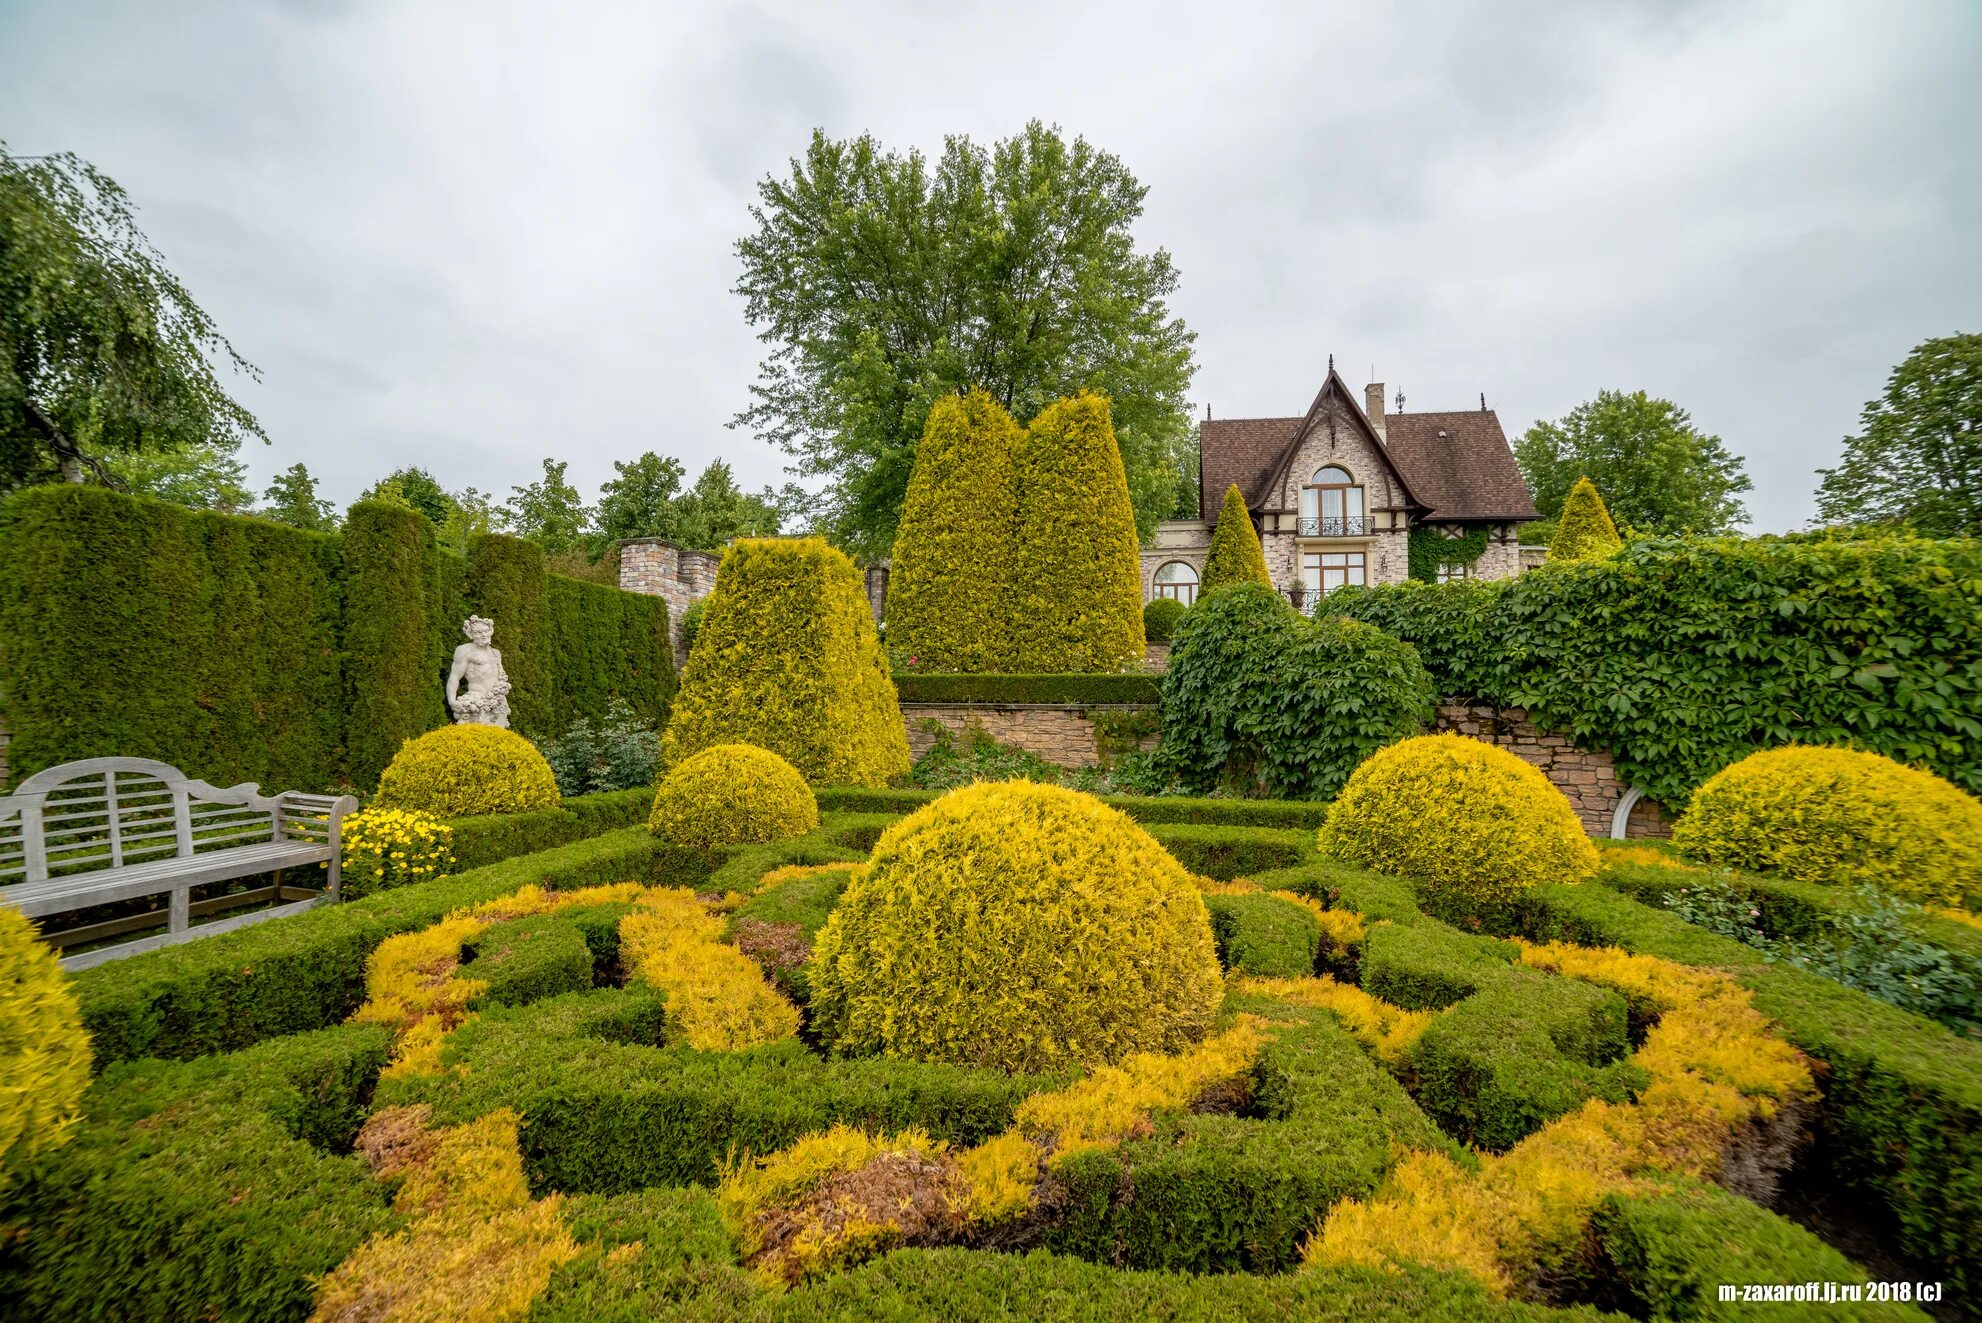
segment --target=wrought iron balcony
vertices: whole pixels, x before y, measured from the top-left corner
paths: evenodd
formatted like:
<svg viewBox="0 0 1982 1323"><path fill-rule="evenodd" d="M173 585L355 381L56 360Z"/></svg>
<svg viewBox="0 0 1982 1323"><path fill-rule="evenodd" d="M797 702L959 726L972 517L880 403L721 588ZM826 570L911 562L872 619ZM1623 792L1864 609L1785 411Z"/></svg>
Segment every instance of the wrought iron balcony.
<svg viewBox="0 0 1982 1323"><path fill-rule="evenodd" d="M1298 522L1299 535L1305 537L1338 537L1363 536L1373 531L1373 521L1367 516L1300 518Z"/></svg>

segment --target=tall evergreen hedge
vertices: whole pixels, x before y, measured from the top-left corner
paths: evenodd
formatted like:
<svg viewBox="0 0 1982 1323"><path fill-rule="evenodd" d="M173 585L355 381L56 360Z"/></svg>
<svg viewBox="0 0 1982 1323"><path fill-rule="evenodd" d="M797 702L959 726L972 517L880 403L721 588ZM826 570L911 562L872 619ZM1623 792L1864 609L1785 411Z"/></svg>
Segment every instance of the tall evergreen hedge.
<svg viewBox="0 0 1982 1323"><path fill-rule="evenodd" d="M1791 743L1850 745L1930 769L1974 793L1982 792L1982 541L1887 538L1814 542L1761 538L1638 541L1601 560L1552 564L1498 585L1407 585L1342 590L1329 595L1329 610L1367 621L1414 644L1444 692L1528 709L1540 725L1614 754L1623 777L1662 803L1679 808L1706 777L1755 750Z"/></svg>
<svg viewBox="0 0 1982 1323"><path fill-rule="evenodd" d="M495 618L509 673L534 680L543 733L556 733L575 716L598 716L615 693L650 721L665 718L675 681L665 601L544 574L542 560L503 538L483 550L479 569L436 548L429 524L403 507L364 501L353 507L341 535L308 533L265 520L213 514L86 485L31 488L0 502L0 718L13 736L6 758L10 783L57 763L108 755L155 757L218 785L257 780L267 789L371 787L402 741L447 721L442 682L470 605ZM527 638L535 645L515 648L504 629L505 616Z"/></svg>
<svg viewBox="0 0 1982 1323"><path fill-rule="evenodd" d="M1003 669L1025 673L1107 672L1124 670L1139 661L1144 651L1139 543L1121 455L1105 397L1084 392L1048 405L1026 429L1013 463L1017 515L1006 558L1007 593L1011 614L1008 664Z"/></svg>
<svg viewBox="0 0 1982 1323"><path fill-rule="evenodd" d="M980 388L964 396L947 395L934 404L917 451L891 560L887 609L890 644L918 670L968 673L1007 670L1012 605L1007 593L1006 565L1016 512L1012 467L1021 429L996 399Z"/></svg>
<svg viewBox="0 0 1982 1323"><path fill-rule="evenodd" d="M513 688L508 696L511 727L529 736L546 737L563 728L554 715L555 702L550 692L551 637L547 619L548 578L542 548L526 540L496 533L474 537L469 545L467 595L472 611L495 621L493 645L502 652L505 672ZM458 644L460 621L452 624Z"/></svg>

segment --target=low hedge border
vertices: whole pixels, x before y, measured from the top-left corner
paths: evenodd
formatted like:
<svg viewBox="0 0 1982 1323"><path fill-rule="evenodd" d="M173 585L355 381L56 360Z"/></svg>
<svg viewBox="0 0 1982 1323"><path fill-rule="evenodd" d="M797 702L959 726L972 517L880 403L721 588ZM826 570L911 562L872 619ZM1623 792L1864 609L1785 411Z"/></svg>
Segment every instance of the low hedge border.
<svg viewBox="0 0 1982 1323"><path fill-rule="evenodd" d="M464 817L450 820L456 872L465 872L521 855L538 852L646 822L655 794L653 786L567 798L556 808L520 813Z"/></svg>
<svg viewBox="0 0 1982 1323"><path fill-rule="evenodd" d="M897 673L894 680L900 702L943 704L1107 704L1161 706L1161 677L1147 674L968 674Z"/></svg>
<svg viewBox="0 0 1982 1323"><path fill-rule="evenodd" d="M1171 796L1102 796L1102 801L1142 823L1176 823L1292 829L1318 829L1329 810L1326 802ZM949 792L945 791L905 789L871 789L856 787L828 787L815 790L821 811L908 814Z"/></svg>
<svg viewBox="0 0 1982 1323"><path fill-rule="evenodd" d="M1527 893L1524 926L1535 938L1618 945L1630 951L1726 971L1753 992L1756 1007L1780 1026L1790 1041L1828 1066L1820 1111L1823 1153L1834 1179L1875 1193L1897 1224L1900 1249L1923 1264L1940 1266L1954 1299L1982 1286L1973 1252L1973 1227L1982 1224L1982 1047L1938 1025L1812 973L1763 960L1762 954L1593 882L1574 887L1547 886Z"/></svg>

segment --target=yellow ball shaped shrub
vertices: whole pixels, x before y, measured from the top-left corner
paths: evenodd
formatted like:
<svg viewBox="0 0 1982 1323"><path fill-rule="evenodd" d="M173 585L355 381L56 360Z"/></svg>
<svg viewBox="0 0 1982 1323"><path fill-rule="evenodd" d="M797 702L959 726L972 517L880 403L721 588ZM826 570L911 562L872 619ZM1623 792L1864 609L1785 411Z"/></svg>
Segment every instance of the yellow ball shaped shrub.
<svg viewBox="0 0 1982 1323"><path fill-rule="evenodd" d="M6 1189L16 1174L33 1158L62 1144L81 1113L81 1101L91 1076L91 1047L74 999L52 950L38 939L31 923L12 907L0 906L0 1192Z"/></svg>
<svg viewBox="0 0 1982 1323"><path fill-rule="evenodd" d="M1407 739L1378 751L1358 766L1332 804L1320 833L1320 847L1327 854L1419 881L1431 896L1446 895L1477 904L1501 904L1536 885L1581 883L1596 874L1598 854L1564 795L1536 768L1513 754L1481 741L1448 733Z"/></svg>
<svg viewBox="0 0 1982 1323"><path fill-rule="evenodd" d="M682 761L667 773L657 790L649 820L650 832L671 844L700 848L773 841L806 834L819 825L816 797L799 772L777 753L746 743L725 743L709 747Z"/></svg>
<svg viewBox="0 0 1982 1323"><path fill-rule="evenodd" d="M1839 748L1791 746L1754 753L1725 768L1700 785L1674 829L1674 840L1688 853L1711 864L1758 871L1807 882L1875 886L1925 904L1982 910L1982 802L1943 778L1872 753Z"/></svg>
<svg viewBox="0 0 1982 1323"><path fill-rule="evenodd" d="M813 1025L835 1051L1032 1072L1116 1062L1133 1052L1175 1052L1205 1034L1222 999L1222 981L1206 907L1184 868L1142 826L1091 796L1051 785L1017 781L959 788L896 823L880 837L868 865L855 874L815 944L811 980Z"/></svg>
<svg viewBox="0 0 1982 1323"><path fill-rule="evenodd" d="M406 741L383 773L371 807L418 810L444 818L490 814L515 813L558 807L560 798L550 764L530 741L509 729L477 724L457 724L443 727Z"/></svg>

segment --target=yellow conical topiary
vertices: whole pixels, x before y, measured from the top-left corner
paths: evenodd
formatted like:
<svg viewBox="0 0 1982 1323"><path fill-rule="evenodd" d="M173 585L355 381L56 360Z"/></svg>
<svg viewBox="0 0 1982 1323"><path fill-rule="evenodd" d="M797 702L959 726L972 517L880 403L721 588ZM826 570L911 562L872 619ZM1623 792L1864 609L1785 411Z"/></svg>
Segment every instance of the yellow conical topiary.
<svg viewBox="0 0 1982 1323"><path fill-rule="evenodd" d="M1239 487L1234 484L1229 487L1211 540L1203 574L1201 591L1206 594L1233 583L1250 582L1273 587L1258 535Z"/></svg>
<svg viewBox="0 0 1982 1323"><path fill-rule="evenodd" d="M1609 555L1622 545L1614 524L1594 484L1586 475L1579 479L1565 500L1550 547L1548 558L1551 562L1596 559Z"/></svg>

